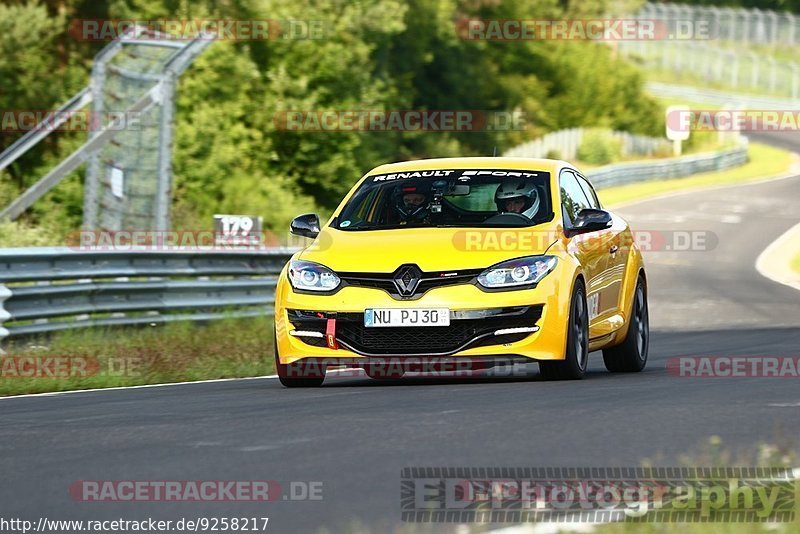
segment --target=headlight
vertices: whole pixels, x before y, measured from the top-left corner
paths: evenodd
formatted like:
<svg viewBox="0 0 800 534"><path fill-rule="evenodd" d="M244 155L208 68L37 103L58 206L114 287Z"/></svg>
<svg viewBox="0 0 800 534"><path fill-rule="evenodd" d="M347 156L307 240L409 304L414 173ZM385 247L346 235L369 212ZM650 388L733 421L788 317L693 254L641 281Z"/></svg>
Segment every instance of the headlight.
<svg viewBox="0 0 800 534"><path fill-rule="evenodd" d="M479 275L477 279L482 286L490 289L503 288L511 288L536 284L555 268L558 259L553 256L530 256L504 262L491 267Z"/></svg>
<svg viewBox="0 0 800 534"><path fill-rule="evenodd" d="M290 282L293 288L298 290L315 291L323 292L332 290L339 286L340 280L338 276L330 269L322 265L313 262L293 260L289 263L288 274Z"/></svg>

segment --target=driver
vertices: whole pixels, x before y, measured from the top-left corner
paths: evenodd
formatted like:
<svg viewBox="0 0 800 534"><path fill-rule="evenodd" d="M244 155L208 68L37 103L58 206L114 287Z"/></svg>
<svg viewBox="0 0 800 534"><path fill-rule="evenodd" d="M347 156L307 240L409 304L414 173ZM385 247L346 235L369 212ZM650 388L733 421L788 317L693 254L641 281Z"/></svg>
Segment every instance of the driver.
<svg viewBox="0 0 800 534"><path fill-rule="evenodd" d="M430 187L421 182L406 182L401 184L396 195L395 209L399 217L401 223L415 223L424 222L429 220L431 200L430 195Z"/></svg>
<svg viewBox="0 0 800 534"><path fill-rule="evenodd" d="M523 180L519 181L507 181L502 183L495 192L495 201L499 213L518 213L532 220L539 209L540 201L538 191L534 183L530 181Z"/></svg>

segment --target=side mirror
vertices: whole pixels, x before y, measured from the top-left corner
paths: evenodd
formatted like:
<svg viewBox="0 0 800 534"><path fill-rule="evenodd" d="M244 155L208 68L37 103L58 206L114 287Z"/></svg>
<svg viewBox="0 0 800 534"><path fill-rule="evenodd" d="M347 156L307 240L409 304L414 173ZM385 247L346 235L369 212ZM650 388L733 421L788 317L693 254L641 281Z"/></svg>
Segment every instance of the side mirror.
<svg viewBox="0 0 800 534"><path fill-rule="evenodd" d="M290 225L290 233L296 235L311 238L316 238L320 232L320 223L319 218L315 213L301 215L293 219Z"/></svg>
<svg viewBox="0 0 800 534"><path fill-rule="evenodd" d="M603 230L612 226L612 217L610 213L606 211L597 209L582 209L579 213L571 228L565 230L567 237L587 233Z"/></svg>

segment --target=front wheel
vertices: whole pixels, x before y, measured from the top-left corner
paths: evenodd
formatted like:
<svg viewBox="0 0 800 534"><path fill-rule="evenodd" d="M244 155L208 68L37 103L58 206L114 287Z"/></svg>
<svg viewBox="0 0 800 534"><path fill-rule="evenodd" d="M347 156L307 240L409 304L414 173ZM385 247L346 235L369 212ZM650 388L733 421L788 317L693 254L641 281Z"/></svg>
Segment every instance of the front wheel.
<svg viewBox="0 0 800 534"><path fill-rule="evenodd" d="M649 346L649 316L646 289L643 279L640 275L635 291L633 306L626 336L622 343L616 346L603 350L603 357L606 369L611 372L638 372L643 370L647 361Z"/></svg>
<svg viewBox="0 0 800 534"><path fill-rule="evenodd" d="M564 361L543 361L539 363L540 373L546 380L557 380L580 379L584 376L588 363L588 342L589 338L588 323L588 312L584 283L580 279L576 282L571 300L567 336L566 354Z"/></svg>
<svg viewBox="0 0 800 534"><path fill-rule="evenodd" d="M274 352L276 372L282 385L288 388L303 387L320 387L324 380L326 370L323 364L297 362L290 364L282 364L279 357L277 345L277 336L275 332L274 343Z"/></svg>

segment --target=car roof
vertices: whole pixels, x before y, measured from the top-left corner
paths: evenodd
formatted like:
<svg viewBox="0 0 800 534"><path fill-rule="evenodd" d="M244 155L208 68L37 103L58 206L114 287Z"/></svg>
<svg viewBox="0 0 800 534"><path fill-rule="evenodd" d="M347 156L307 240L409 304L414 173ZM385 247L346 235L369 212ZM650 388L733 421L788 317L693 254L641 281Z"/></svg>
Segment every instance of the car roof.
<svg viewBox="0 0 800 534"><path fill-rule="evenodd" d="M561 166L571 166L566 162L558 160L539 158L482 157L462 157L460 158L439 158L414 160L381 165L369 171L367 175L371 175L398 172L443 169L471 169L476 168L499 169L527 170L544 171L552 173Z"/></svg>

